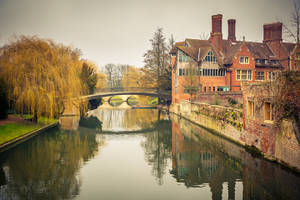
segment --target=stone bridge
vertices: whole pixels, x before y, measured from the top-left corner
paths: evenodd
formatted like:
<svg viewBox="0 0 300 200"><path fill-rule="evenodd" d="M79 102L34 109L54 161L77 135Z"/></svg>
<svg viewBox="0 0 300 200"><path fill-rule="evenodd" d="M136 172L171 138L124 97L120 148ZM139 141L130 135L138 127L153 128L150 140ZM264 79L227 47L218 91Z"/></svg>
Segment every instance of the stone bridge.
<svg viewBox="0 0 300 200"><path fill-rule="evenodd" d="M86 98L90 100L98 99L103 97L114 96L121 96L125 95L126 99L122 99L127 102L128 97L132 95L138 95L149 96L158 97L161 101L159 102L170 102L171 100L171 90L163 90L156 88L135 87L121 87L119 88L106 88L96 89L95 93L90 95L83 96L82 98Z"/></svg>
<svg viewBox="0 0 300 200"><path fill-rule="evenodd" d="M124 100L122 101L128 102L128 98L132 95L138 95L149 96L158 97L159 99L159 103L168 104L172 103L171 102L171 90L163 90L156 88L134 87L122 87L118 88L106 88L96 89L95 93L90 95L82 96L81 99L88 99L90 102L97 99L105 97L119 96ZM79 103L78 99L75 99L71 100L65 101L65 107L63 115L79 115Z"/></svg>

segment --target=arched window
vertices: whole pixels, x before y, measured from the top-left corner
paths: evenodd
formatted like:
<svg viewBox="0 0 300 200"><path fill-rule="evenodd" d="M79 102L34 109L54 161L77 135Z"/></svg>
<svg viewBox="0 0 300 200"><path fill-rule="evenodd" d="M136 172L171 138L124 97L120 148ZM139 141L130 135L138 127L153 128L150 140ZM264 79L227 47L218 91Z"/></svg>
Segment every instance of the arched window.
<svg viewBox="0 0 300 200"><path fill-rule="evenodd" d="M212 51L209 51L206 57L205 56L204 62L215 63L216 63L216 59Z"/></svg>

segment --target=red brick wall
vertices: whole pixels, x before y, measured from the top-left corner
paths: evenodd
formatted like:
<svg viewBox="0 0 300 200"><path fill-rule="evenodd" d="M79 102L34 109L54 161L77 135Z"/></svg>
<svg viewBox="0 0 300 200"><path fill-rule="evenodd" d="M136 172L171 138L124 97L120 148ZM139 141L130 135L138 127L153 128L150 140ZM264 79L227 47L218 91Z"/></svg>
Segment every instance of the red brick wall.
<svg viewBox="0 0 300 200"><path fill-rule="evenodd" d="M300 59L297 59L296 56L297 53L300 53L300 45L298 46L297 46L295 50L291 56L290 67L290 69L295 70L300 70Z"/></svg>
<svg viewBox="0 0 300 200"><path fill-rule="evenodd" d="M232 91L240 91L241 89L240 85L242 81L236 80L236 70L241 69L253 70L252 71L252 80L249 82L254 82L254 75L255 65L255 61L246 45L244 44L243 43L240 50L233 59L233 63L231 68L229 69L232 70L231 77ZM240 61L240 56L248 56L249 58L249 64L241 64ZM230 78L228 78L227 81L230 81ZM230 83L228 82L227 84L229 85ZM228 75L230 75L229 72Z"/></svg>

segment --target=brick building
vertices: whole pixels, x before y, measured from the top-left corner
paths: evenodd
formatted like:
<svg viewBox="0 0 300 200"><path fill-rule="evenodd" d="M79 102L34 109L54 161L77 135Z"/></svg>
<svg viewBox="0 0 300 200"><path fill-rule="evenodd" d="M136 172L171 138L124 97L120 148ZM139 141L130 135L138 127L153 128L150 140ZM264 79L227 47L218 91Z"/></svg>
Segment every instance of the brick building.
<svg viewBox="0 0 300 200"><path fill-rule="evenodd" d="M278 22L270 24L263 25L263 41L261 42L240 41L236 41L235 28L236 20L232 19L228 19L228 36L227 40L223 40L222 25L222 15L212 15L212 30L209 40L191 39L187 39L184 41L176 43L170 52L172 64L172 103L177 102L182 99L189 100L190 94L184 89L192 84L199 91L204 93L225 92L231 91L233 92L241 90L241 82L251 82L270 80L276 71L285 70L300 70L300 46L293 43L286 43L282 41L282 23Z"/></svg>

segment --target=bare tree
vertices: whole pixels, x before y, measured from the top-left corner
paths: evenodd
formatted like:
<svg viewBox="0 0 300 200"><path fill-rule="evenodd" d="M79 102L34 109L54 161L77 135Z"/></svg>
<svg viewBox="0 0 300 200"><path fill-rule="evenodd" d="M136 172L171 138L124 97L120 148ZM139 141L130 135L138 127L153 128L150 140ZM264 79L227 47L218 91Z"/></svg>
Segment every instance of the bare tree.
<svg viewBox="0 0 300 200"><path fill-rule="evenodd" d="M123 76L128 69L128 65L122 64L111 64L111 63L104 66L104 73L106 74L108 82L108 84L110 87L111 88L122 87L121 81L122 83Z"/></svg>
<svg viewBox="0 0 300 200"><path fill-rule="evenodd" d="M300 5L299 1L294 0L293 2L294 8L293 12L291 13L291 17L290 21L291 27L284 25L283 26L288 37L293 38L294 40L297 44L299 43L300 19Z"/></svg>
<svg viewBox="0 0 300 200"><path fill-rule="evenodd" d="M208 40L209 38L209 34L208 34L204 32L202 32L199 37L201 41L202 40Z"/></svg>

